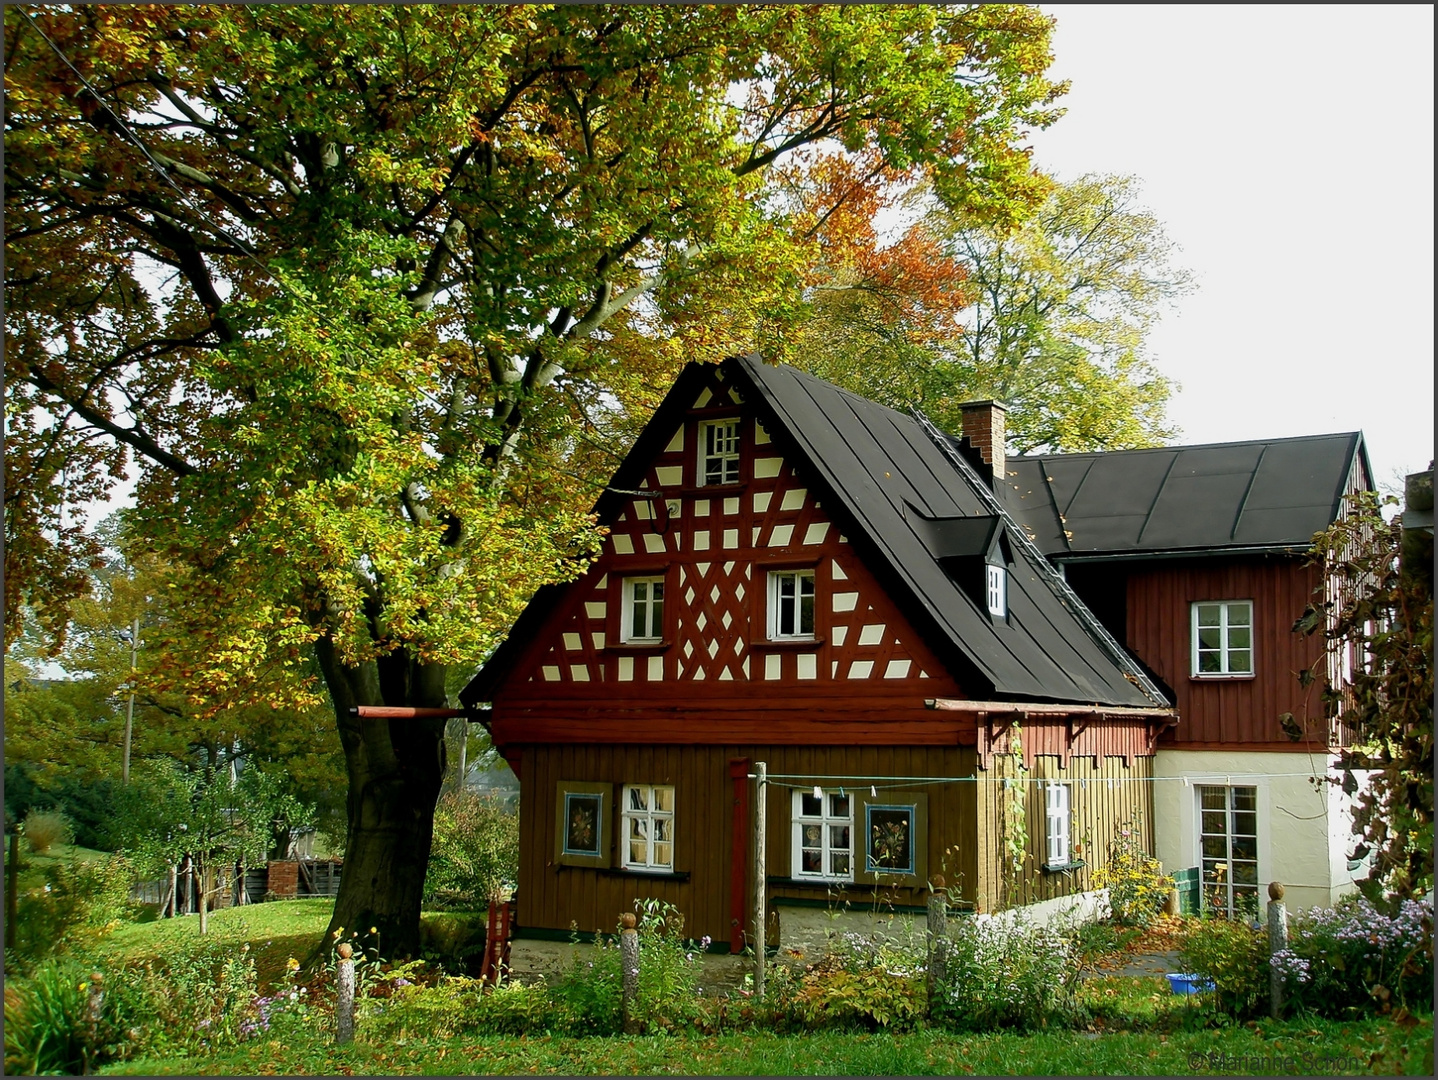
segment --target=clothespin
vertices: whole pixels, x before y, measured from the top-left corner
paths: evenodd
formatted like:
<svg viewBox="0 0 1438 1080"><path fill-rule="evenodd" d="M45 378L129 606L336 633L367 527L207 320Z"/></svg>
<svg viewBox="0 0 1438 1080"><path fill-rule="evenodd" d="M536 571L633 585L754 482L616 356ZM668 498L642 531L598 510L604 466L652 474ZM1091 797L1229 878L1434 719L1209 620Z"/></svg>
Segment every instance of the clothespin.
<svg viewBox="0 0 1438 1080"><path fill-rule="evenodd" d="M871 784L871 788L870 789L871 793L871 797L877 797L877 792L875 786Z"/></svg>
<svg viewBox="0 0 1438 1080"><path fill-rule="evenodd" d="M822 801L823 793L821 787L816 784L813 790L813 797Z"/></svg>

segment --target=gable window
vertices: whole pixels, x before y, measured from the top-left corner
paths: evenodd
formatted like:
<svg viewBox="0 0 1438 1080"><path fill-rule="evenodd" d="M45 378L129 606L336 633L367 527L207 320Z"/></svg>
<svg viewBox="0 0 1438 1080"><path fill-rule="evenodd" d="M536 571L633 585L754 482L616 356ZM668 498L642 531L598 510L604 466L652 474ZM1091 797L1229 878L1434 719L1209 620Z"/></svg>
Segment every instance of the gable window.
<svg viewBox="0 0 1438 1080"><path fill-rule="evenodd" d="M1060 783L1049 783L1046 787L1046 866L1051 867L1067 866L1070 862L1070 791L1067 785Z"/></svg>
<svg viewBox="0 0 1438 1080"><path fill-rule="evenodd" d="M664 578L655 576L628 578L624 580L623 618L621 639L625 642L658 642L662 639L665 585Z"/></svg>
<svg viewBox="0 0 1438 1080"><path fill-rule="evenodd" d="M853 881L852 857L853 799L845 793L817 789L813 791L794 790L792 804L793 839L792 848L792 875L796 878L809 878L833 881Z"/></svg>
<svg viewBox="0 0 1438 1080"><path fill-rule="evenodd" d="M772 640L811 638L815 635L815 575L813 570L772 571L768 576L768 637Z"/></svg>
<svg viewBox="0 0 1438 1080"><path fill-rule="evenodd" d="M1253 654L1253 606L1251 601L1200 602L1192 604L1192 674L1196 677L1250 676L1254 673Z"/></svg>
<svg viewBox="0 0 1438 1080"><path fill-rule="evenodd" d="M621 817L622 866L626 869L661 871L673 871L674 786L625 785L623 789Z"/></svg>
<svg viewBox="0 0 1438 1080"><path fill-rule="evenodd" d="M986 564L986 590L987 608L990 614L1000 617L1007 617L1006 569L992 564Z"/></svg>
<svg viewBox="0 0 1438 1080"><path fill-rule="evenodd" d="M738 419L704 422L700 426L700 452L699 473L701 485L737 484L740 479L739 463L740 423Z"/></svg>

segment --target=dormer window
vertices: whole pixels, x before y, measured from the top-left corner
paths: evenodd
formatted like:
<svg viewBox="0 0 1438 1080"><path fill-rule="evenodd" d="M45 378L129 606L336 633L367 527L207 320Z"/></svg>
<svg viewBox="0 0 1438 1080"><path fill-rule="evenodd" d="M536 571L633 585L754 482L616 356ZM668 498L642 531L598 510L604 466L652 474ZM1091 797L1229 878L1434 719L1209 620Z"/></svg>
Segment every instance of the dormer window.
<svg viewBox="0 0 1438 1080"><path fill-rule="evenodd" d="M737 484L740 480L739 454L740 442L740 423L738 418L701 423L700 428L700 449L699 476L701 485Z"/></svg>
<svg viewBox="0 0 1438 1080"><path fill-rule="evenodd" d="M1004 567L986 563L986 589L987 609L990 614L1002 618L1007 616L1007 596L1006 571Z"/></svg>

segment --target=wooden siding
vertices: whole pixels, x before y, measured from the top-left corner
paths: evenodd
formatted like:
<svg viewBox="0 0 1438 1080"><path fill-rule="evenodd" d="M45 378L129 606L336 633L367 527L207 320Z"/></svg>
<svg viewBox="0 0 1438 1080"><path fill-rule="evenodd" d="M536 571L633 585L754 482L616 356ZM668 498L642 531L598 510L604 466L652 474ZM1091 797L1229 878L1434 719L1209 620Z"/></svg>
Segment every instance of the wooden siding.
<svg viewBox="0 0 1438 1080"><path fill-rule="evenodd" d="M1062 770L1056 758L1038 757L1031 772L1020 772L1012 757L995 758L988 773L978 772L973 748L793 746L752 745L668 746L568 744L524 747L521 810L521 857L518 924L522 929L613 931L618 917L639 899L660 898L685 913L687 934L730 941L736 918L749 939L753 873L752 837L745 832L739 861L745 868L744 911L734 910L735 797L729 764L737 759L766 762L771 774L802 774L808 781L776 781L769 787L767 841L771 898L816 901L844 905L923 905L924 889L794 883L791 878L791 784L866 792L869 777L984 777L982 781L935 783L872 780L877 790L926 793L928 800L927 854L929 875L942 873L959 898L982 910L1068 895L1090 888L1091 867L1048 875L1037 869L1044 855L1044 803L1038 780L1053 777L1072 782L1073 837L1103 856L1120 828L1130 822L1143 831L1146 849L1153 850L1144 779L1151 777L1151 759L1140 758L1127 768L1119 758L1075 758ZM610 782L618 787L626 782L675 785L675 871L688 880L554 864L555 790L560 781ZM1004 777L1023 776L1026 787L1027 870L1010 885L1004 875ZM618 834L610 822L608 841L613 844Z"/></svg>
<svg viewBox="0 0 1438 1080"><path fill-rule="evenodd" d="M1061 768L1057 757L1037 756L1031 769L1021 769L1016 756L995 757L988 772L993 782L976 785L976 877L972 894L981 910L989 911L1074 895L1093 889L1093 873L1108 860L1110 849L1122 830L1128 829L1146 852L1154 852L1151 791L1152 757L1138 757L1127 767L1120 758L1102 758L1096 765L1091 757L1073 758L1067 768ZM1074 870L1046 872L1042 869L1046 854L1045 783L1053 779L1070 784L1071 844L1083 845L1075 856L1086 864ZM1004 838L1019 805L1028 839L1022 867L1016 871L1008 868L1010 857ZM1021 803L1013 788L1006 788L1004 782L1022 786Z"/></svg>
<svg viewBox="0 0 1438 1080"><path fill-rule="evenodd" d="M1311 666L1324 654L1321 639L1292 632L1292 625L1312 600L1320 579L1317 569L1304 566L1300 556L1251 556L1127 564L1127 646L1174 691L1181 724L1163 735L1159 745L1192 749L1243 746L1256 749L1320 752L1327 744L1327 728L1318 682L1305 689L1298 684L1297 671ZM1253 600L1255 677L1235 679L1196 679L1191 676L1190 637L1191 604L1207 600ZM1291 741L1284 734L1278 717L1285 712L1311 719L1309 741Z"/></svg>

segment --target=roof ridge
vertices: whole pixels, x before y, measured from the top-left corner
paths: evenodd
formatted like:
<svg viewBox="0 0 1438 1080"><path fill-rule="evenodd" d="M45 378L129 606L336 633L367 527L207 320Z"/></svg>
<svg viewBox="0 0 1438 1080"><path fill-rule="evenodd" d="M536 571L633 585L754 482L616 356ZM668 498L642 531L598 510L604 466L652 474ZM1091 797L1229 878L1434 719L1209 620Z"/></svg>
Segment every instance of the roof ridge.
<svg viewBox="0 0 1438 1080"><path fill-rule="evenodd" d="M1363 434L1361 429L1347 431L1318 433L1305 435L1218 441L1195 444L1178 444L1149 447L1141 447L1039 454L1019 454L1008 456L1007 461L1044 461L1059 458L1070 459L1099 457L1123 454L1158 453L1262 445L1271 445L1276 443L1340 439L1350 440ZM958 437L944 433L948 439Z"/></svg>

